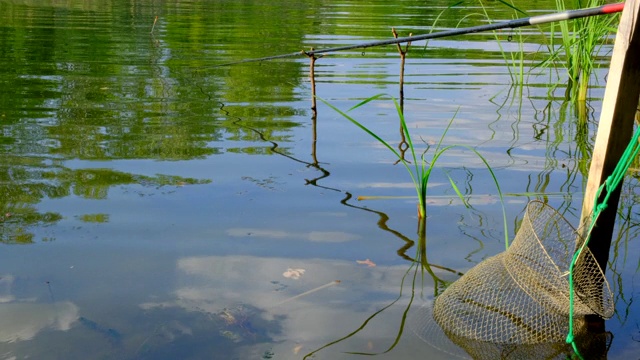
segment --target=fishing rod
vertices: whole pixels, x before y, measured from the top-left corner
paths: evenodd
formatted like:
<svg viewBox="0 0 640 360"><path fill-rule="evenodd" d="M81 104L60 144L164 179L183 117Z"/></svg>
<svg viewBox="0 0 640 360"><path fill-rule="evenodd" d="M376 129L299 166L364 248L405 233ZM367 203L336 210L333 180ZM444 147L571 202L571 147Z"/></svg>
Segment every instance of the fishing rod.
<svg viewBox="0 0 640 360"><path fill-rule="evenodd" d="M334 52L357 49L362 49L371 47L412 42L459 35L509 28L516 28L533 25L537 25L552 22L563 21L585 17L603 15L621 12L624 7L624 2L621 2L590 8L566 11L517 19L470 27L453 29L439 32L391 39L317 50L301 51L293 53L250 59L209 66L212 67L219 67L252 62L258 62L292 57L304 55L309 57Z"/></svg>

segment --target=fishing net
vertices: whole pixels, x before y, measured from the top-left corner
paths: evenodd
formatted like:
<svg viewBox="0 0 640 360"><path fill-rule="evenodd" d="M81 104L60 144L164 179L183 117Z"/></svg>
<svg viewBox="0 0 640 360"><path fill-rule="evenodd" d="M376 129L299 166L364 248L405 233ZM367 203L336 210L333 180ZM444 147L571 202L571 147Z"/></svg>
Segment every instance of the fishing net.
<svg viewBox="0 0 640 360"><path fill-rule="evenodd" d="M529 359L564 360L575 358L575 349L565 341L566 334L550 342L538 343L505 343L491 342L466 338L443 330L433 319L433 306L425 305L420 311L419 315L409 319L414 331L421 339L442 352L447 354L446 359L467 359L472 358L476 360L512 359L517 360ZM584 359L594 360L599 359L606 360L608 351L613 338L612 333L590 329L586 318L580 318L574 323L575 341L579 354L588 354ZM566 329L569 321L565 318L555 318L558 324L563 324ZM553 321L551 318L546 321Z"/></svg>
<svg viewBox="0 0 640 360"><path fill-rule="evenodd" d="M581 243L581 238L573 227L551 207L539 201L533 201L528 204L521 226L508 250L481 262L452 284L434 301L431 314L448 338L461 346L476 358L524 358L526 354L534 354L536 358L552 358L566 350L565 340L569 331L570 293L569 270L574 254ZM575 318L574 333L577 339L581 337L585 328L584 316L595 314L605 318L612 317L614 308L613 295L602 271L592 253L586 247L576 260L573 276L573 288L575 292L573 312Z"/></svg>

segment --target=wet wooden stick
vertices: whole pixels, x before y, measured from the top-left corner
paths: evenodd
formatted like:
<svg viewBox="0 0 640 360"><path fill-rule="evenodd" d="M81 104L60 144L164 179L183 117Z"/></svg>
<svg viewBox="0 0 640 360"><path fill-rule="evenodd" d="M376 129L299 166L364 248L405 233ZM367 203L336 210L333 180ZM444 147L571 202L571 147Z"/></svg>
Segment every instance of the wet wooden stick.
<svg viewBox="0 0 640 360"><path fill-rule="evenodd" d="M404 51L398 42L396 45L401 58L400 72L399 87L399 94L400 110L404 116L404 71L405 67L406 55L412 42L407 42ZM401 140L398 146L402 159L404 159L405 153L408 148L409 147L405 137L405 134L401 124L400 128L400 132ZM398 35L395 28L392 28L392 32L393 36L397 39ZM400 158L394 163L397 164L400 162ZM411 37L413 33L409 33L409 37Z"/></svg>
<svg viewBox="0 0 640 360"><path fill-rule="evenodd" d="M151 29L150 34L153 34L154 29L157 21L158 20L158 16L155 16L155 18Z"/></svg>
<svg viewBox="0 0 640 360"><path fill-rule="evenodd" d="M309 75L311 84L312 94L312 106L311 108L315 115L317 112L316 95L315 72L315 61L319 58L312 54L307 54L305 51L310 60L310 66ZM310 51L312 53L314 50L314 48L311 48Z"/></svg>
<svg viewBox="0 0 640 360"><path fill-rule="evenodd" d="M311 108L313 112L312 119L312 156L314 161L313 164L318 164L316 153L317 137L317 102L316 95L315 72L315 61L323 55L317 56L312 54L315 48L310 48L310 53L304 52L310 59L310 67L309 74L312 92L312 106Z"/></svg>
<svg viewBox="0 0 640 360"><path fill-rule="evenodd" d="M411 44L410 40L406 45L404 51L402 48L400 44L398 42L396 45L401 58L400 79L400 96L401 102L402 104L403 98L404 73L404 72L406 56L407 53ZM397 33L395 28L392 28L392 33L395 39L399 38L398 37L398 33ZM409 37L413 36L410 32Z"/></svg>

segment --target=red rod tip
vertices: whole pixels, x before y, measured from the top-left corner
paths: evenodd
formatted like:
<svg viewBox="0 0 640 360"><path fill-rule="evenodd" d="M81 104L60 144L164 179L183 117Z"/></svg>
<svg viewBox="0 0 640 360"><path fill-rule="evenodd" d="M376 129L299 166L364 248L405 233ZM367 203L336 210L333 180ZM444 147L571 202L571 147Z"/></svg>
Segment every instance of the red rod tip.
<svg viewBox="0 0 640 360"><path fill-rule="evenodd" d="M622 11L624 7L624 3L616 3L614 4L604 5L602 9L602 12L606 14L620 12Z"/></svg>

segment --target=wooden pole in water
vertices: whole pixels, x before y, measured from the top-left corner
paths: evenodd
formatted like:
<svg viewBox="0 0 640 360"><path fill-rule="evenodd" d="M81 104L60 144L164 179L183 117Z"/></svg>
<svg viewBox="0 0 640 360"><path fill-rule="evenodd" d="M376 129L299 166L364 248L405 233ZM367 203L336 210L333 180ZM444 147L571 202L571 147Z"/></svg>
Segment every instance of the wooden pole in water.
<svg viewBox="0 0 640 360"><path fill-rule="evenodd" d="M404 117L404 73L405 69L406 55L412 42L407 42L404 51L400 44L396 44L398 52L399 52L401 61L400 65L399 86L399 95L400 111ZM398 145L399 155L405 160L405 155L408 145L402 125L400 125L399 130L401 139ZM397 39L398 35L395 28L392 28L392 32L393 36ZM398 164L402 159L398 159L394 164ZM413 33L409 33L409 37L411 37Z"/></svg>
<svg viewBox="0 0 640 360"><path fill-rule="evenodd" d="M584 236L590 224L598 189L613 171L632 137L635 113L637 108L640 91L640 0L627 0L622 14L615 41L595 144L589 172L587 185L583 204L580 224ZM588 245L604 272L607 264L620 193L620 185L611 196L607 207L598 218L592 233Z"/></svg>
<svg viewBox="0 0 640 360"><path fill-rule="evenodd" d="M312 152L313 164L316 165L318 164L316 153L317 139L317 110L315 74L315 61L322 56L308 55L310 62L310 67L309 74L312 92L312 106L311 108L313 113L312 116ZM315 49L311 48L310 50L312 51Z"/></svg>
<svg viewBox="0 0 640 360"><path fill-rule="evenodd" d="M315 62L319 57L316 56L312 54L310 55L306 55L309 57L310 61L310 67L309 74L312 92L312 106L311 108L316 116L317 114L316 94L315 73ZM315 51L313 50L315 49L311 48L311 52Z"/></svg>

